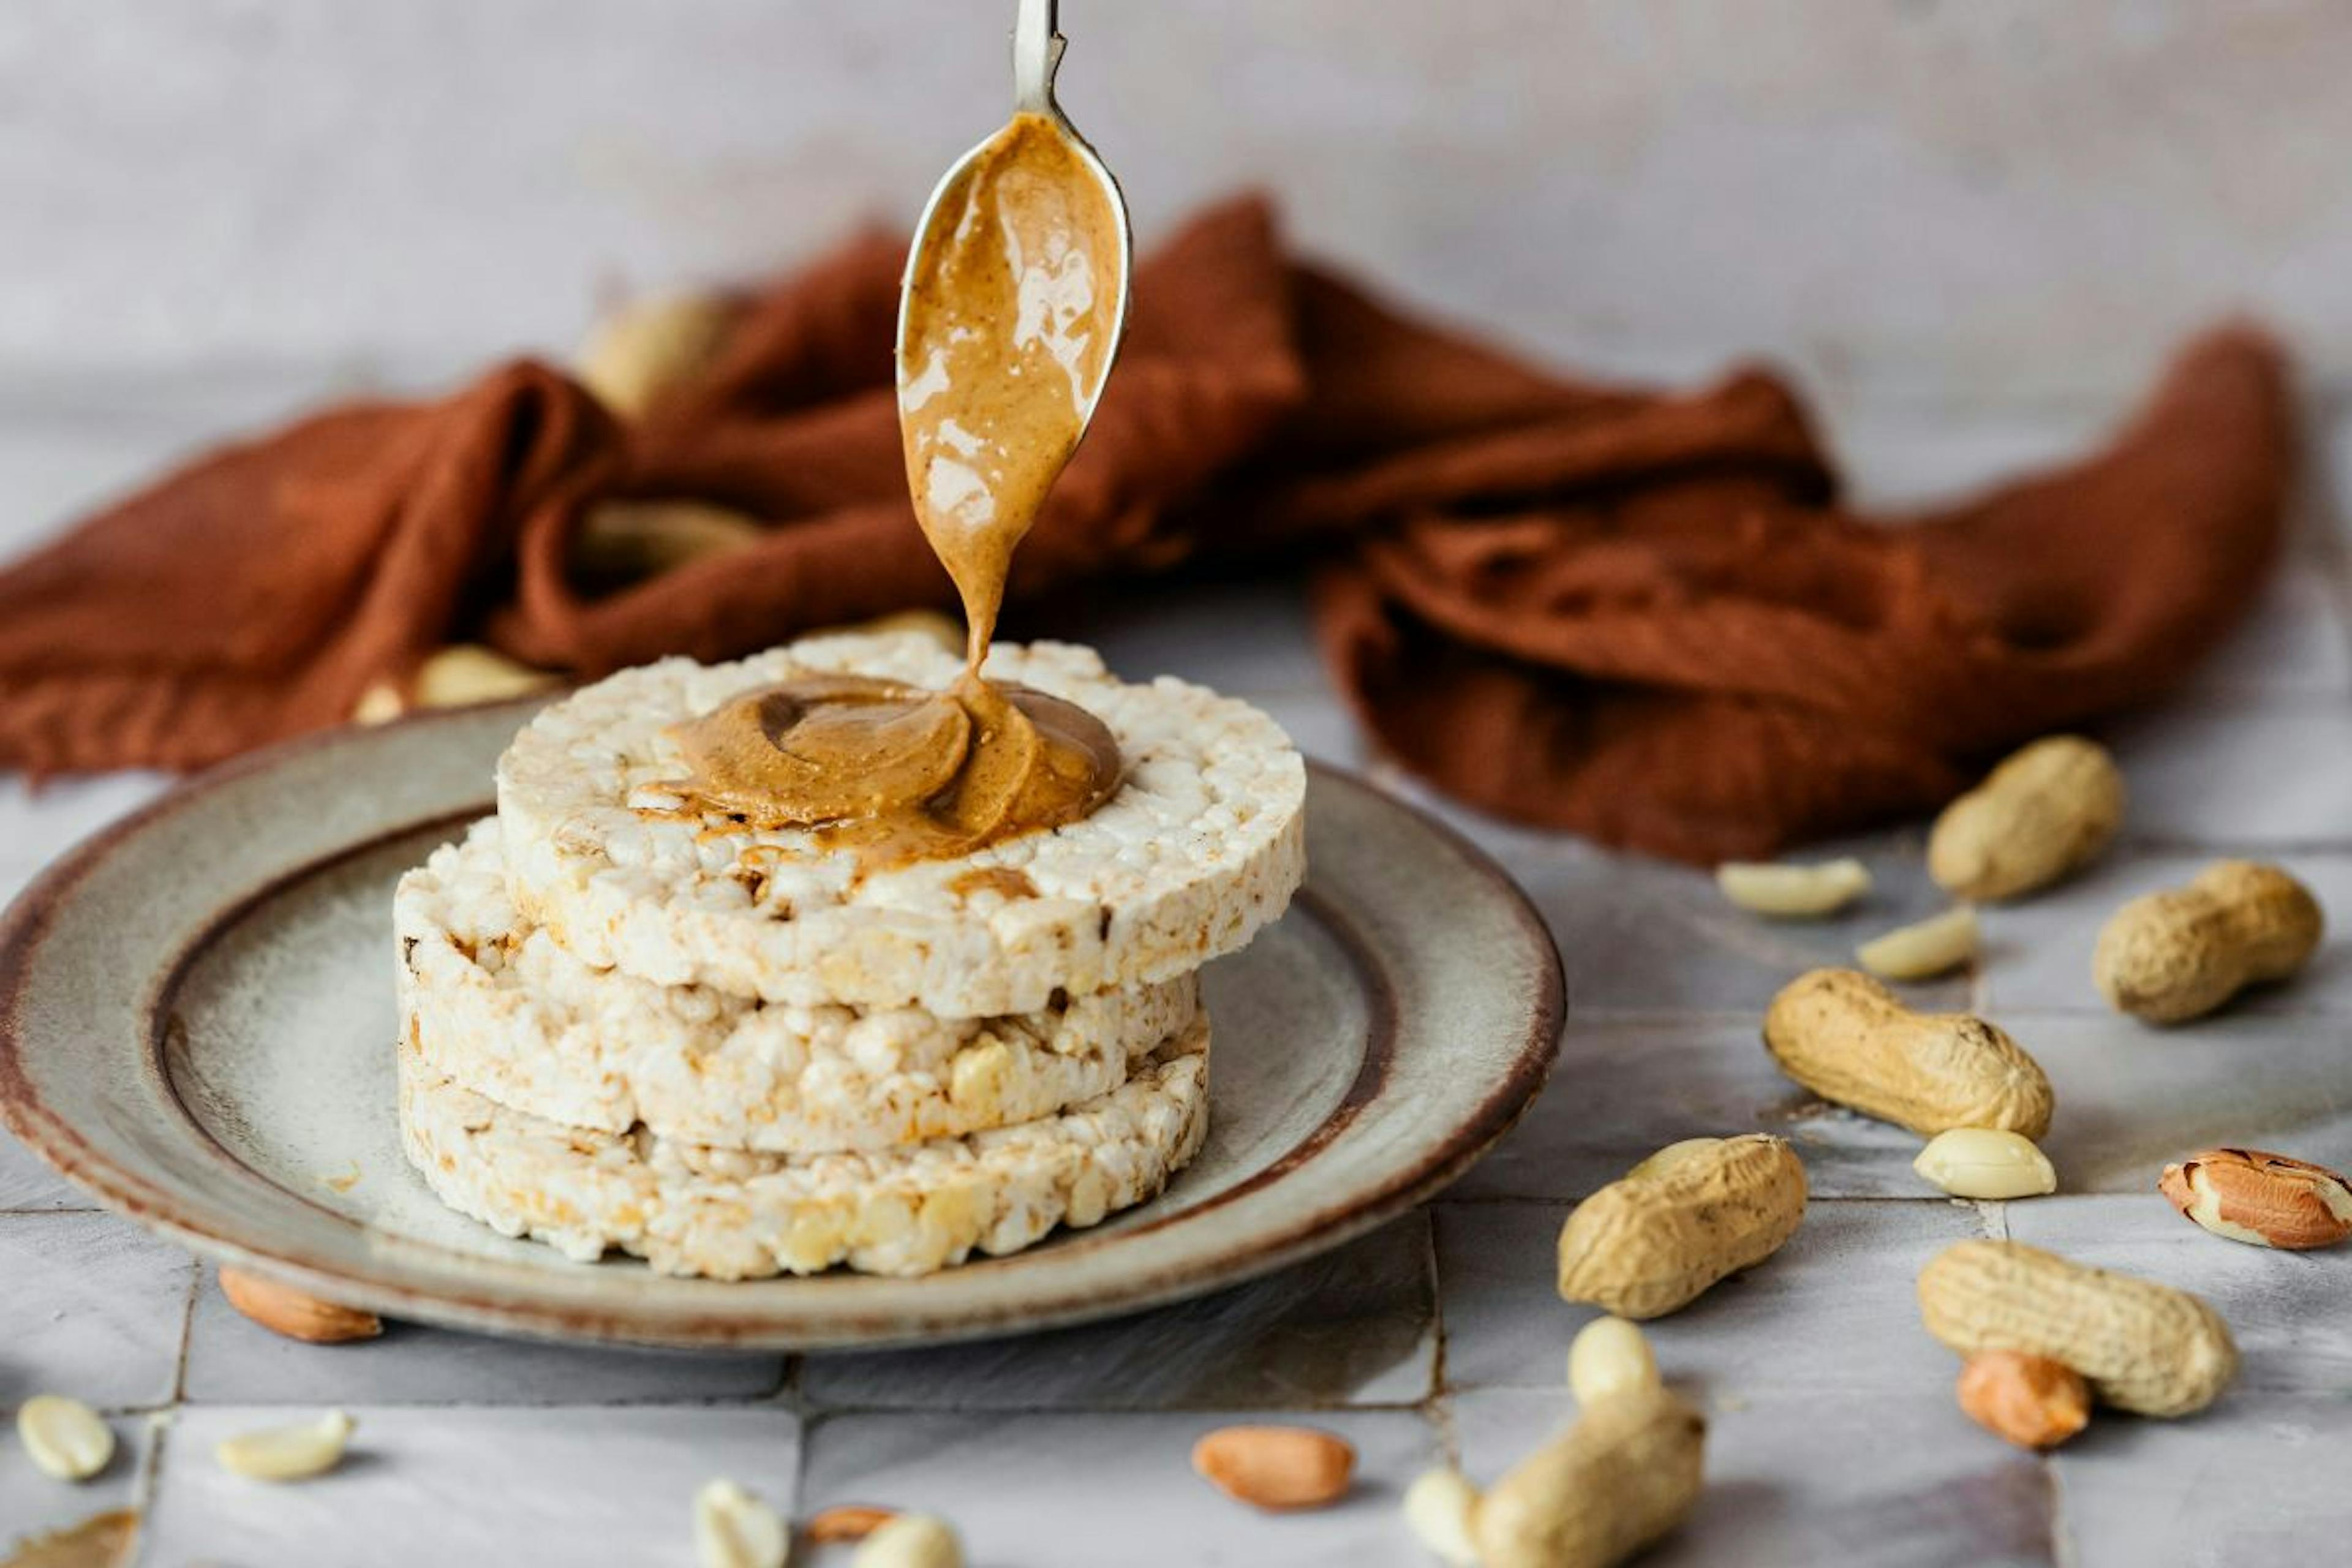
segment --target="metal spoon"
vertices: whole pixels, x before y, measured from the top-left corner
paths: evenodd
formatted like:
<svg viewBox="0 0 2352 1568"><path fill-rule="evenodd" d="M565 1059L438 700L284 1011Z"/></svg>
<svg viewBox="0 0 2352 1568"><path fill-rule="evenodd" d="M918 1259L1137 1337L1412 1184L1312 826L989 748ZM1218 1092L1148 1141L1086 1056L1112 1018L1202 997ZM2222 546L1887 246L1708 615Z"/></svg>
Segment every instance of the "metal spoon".
<svg viewBox="0 0 2352 1568"><path fill-rule="evenodd" d="M1118 289L1113 329L1099 378L1083 395L1082 416L1089 419L1123 342L1130 304L1133 243L1131 220L1120 188L1107 166L1062 110L1055 96L1055 80L1066 42L1058 30L1058 0L1018 0L1012 46L1014 113L1034 113L1050 121L1076 151L1081 166L1090 173L1105 203L1117 215ZM910 248L905 282L911 285L936 224L942 222L942 200L961 185L969 170L985 154L995 139L992 135L961 155L935 187L921 214ZM908 317L903 289L897 343L902 364L908 349Z"/></svg>

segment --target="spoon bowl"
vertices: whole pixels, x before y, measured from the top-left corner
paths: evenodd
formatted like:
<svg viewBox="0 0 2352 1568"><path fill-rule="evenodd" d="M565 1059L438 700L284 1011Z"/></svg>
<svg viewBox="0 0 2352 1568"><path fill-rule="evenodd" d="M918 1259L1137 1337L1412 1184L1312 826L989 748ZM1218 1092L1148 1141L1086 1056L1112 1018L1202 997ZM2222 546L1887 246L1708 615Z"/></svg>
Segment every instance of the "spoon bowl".
<svg viewBox="0 0 2352 1568"><path fill-rule="evenodd" d="M1091 385L1079 388L1079 413L1089 420L1123 342L1131 297L1133 243L1131 221L1122 191L1111 172L1059 107L1054 83L1066 42L1057 28L1058 0L1020 0L1012 40L1014 114L1035 114L1049 122L1067 144L1115 219L1118 284L1107 351ZM935 231L961 221L963 195L980 167L994 152L1002 132L982 140L961 156L933 189L916 225L902 285L896 342L903 400L909 347L909 308L923 259L939 236Z"/></svg>

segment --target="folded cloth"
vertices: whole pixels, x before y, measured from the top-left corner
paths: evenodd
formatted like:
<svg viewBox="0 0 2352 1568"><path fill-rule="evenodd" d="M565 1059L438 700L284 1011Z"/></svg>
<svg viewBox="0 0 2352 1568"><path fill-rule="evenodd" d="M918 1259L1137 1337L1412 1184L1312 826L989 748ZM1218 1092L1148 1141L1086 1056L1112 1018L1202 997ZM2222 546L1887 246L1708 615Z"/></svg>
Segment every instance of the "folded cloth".
<svg viewBox="0 0 2352 1568"><path fill-rule="evenodd" d="M1446 791L1499 814L1693 860L1766 853L1793 840L1935 805L2004 746L2152 697L2178 679L2247 605L2276 550L2291 471L2292 411L2282 353L2251 328L2216 331L2185 351L2147 411L2101 457L1948 511L1885 526L1837 508L1831 466L1790 390L1758 371L1688 395L1599 385L1542 372L1391 312L1331 275L1286 259L1264 204L1244 200L1200 216L1138 270L1132 331L1091 430L1014 566L1013 598L1211 561L1230 571L1317 559L1316 617L1332 672L1383 751ZM716 355L625 426L563 374L519 363L440 401L345 407L196 461L0 574L0 765L40 772L197 764L347 717L362 692L452 640L484 640L522 660L585 677L667 653L728 658L825 624L954 598L907 507L890 359L902 244L865 236L796 276L743 296ZM667 497L731 507L763 525L754 542L603 593L574 574L573 541L598 502Z"/></svg>

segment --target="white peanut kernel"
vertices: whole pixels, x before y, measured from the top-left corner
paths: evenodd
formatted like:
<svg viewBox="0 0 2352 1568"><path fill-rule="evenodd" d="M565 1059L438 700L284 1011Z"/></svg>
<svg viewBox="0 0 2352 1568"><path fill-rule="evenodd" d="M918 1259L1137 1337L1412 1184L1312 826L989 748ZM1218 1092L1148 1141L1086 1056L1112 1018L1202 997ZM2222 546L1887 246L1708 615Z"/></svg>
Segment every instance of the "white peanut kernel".
<svg viewBox="0 0 2352 1568"><path fill-rule="evenodd" d="M231 1473L249 1479L272 1481L306 1479L331 1469L340 1463L355 1424L343 1411L330 1411L312 1421L254 1431L223 1439L215 1447L215 1462Z"/></svg>
<svg viewBox="0 0 2352 1568"><path fill-rule="evenodd" d="M789 1552L789 1533L783 1521L771 1506L730 1479L719 1478L707 1482L696 1494L693 1503L693 1531L699 1568L784 1568Z"/></svg>
<svg viewBox="0 0 2352 1568"><path fill-rule="evenodd" d="M104 1419L84 1403L63 1395L43 1394L27 1398L19 1411L16 1423L20 1439L36 1466L53 1479L79 1482L95 1477L110 1464L116 1446L113 1433Z"/></svg>
<svg viewBox="0 0 2352 1568"><path fill-rule="evenodd" d="M1815 918L1832 914L1868 893L1872 886L1871 873L1860 860L1849 858L1819 864L1726 863L1717 867L1717 882L1725 898L1738 907L1754 913L1780 918Z"/></svg>
<svg viewBox="0 0 2352 1568"><path fill-rule="evenodd" d="M1914 1169L1923 1177L1953 1196L1976 1199L2011 1199L2049 1194L2056 1190L2055 1172L2047 1157L2034 1143L2017 1132L1986 1128L1954 1128L1933 1137L1915 1161Z"/></svg>
<svg viewBox="0 0 2352 1568"><path fill-rule="evenodd" d="M1419 1542L1451 1568L1477 1568L1477 1553L1470 1533L1470 1519L1479 1496L1475 1487L1457 1470L1442 1467L1426 1471L1411 1484L1402 1499L1402 1512L1408 1527Z"/></svg>
<svg viewBox="0 0 2352 1568"><path fill-rule="evenodd" d="M958 1536L949 1525L933 1516L902 1512L877 1527L860 1545L853 1562L853 1568L963 1568L964 1560Z"/></svg>
<svg viewBox="0 0 2352 1568"><path fill-rule="evenodd" d="M1639 1328L1622 1318L1604 1315L1585 1325L1573 1339L1568 1358L1568 1382L1579 1405L1587 1406L1615 1393L1657 1385L1661 1379L1652 1349Z"/></svg>

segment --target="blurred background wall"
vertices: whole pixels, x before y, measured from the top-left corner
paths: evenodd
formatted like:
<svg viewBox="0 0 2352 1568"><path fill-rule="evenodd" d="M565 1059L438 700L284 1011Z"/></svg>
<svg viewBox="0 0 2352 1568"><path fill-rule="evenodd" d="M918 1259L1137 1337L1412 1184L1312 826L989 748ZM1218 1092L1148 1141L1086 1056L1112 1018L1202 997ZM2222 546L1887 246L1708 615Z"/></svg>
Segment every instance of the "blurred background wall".
<svg viewBox="0 0 2352 1568"><path fill-rule="evenodd" d="M1297 240L1429 305L1575 364L1686 377L1751 353L1790 363L1833 412L1886 401L2104 405L2133 384L2185 326L2242 303L2288 327L2323 382L2352 373L2352 3L2315 0L1065 0L1065 102L1126 182L1146 241L1192 205L1247 183L1276 192ZM570 345L603 292L761 271L805 255L867 218L904 224L944 165L1004 112L1007 0L6 0L0 25L0 401L102 398L190 376L340 384L436 383L500 352Z"/></svg>

